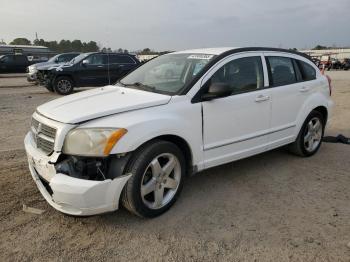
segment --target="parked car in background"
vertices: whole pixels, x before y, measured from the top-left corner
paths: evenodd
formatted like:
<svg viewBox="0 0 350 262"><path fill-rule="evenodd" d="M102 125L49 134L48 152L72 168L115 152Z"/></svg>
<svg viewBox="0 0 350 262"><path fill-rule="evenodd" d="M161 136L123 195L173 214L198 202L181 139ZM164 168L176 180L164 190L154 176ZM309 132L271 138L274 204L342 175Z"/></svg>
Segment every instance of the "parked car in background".
<svg viewBox="0 0 350 262"><path fill-rule="evenodd" d="M103 86L110 83L114 83L120 78L128 73L140 65L139 61L134 55L121 53L109 53L96 52L92 53L87 53L77 56L68 63L52 68L38 70L38 78L41 84L45 86L48 90L57 92L58 94L65 95L72 93L75 87L90 86Z"/></svg>
<svg viewBox="0 0 350 262"><path fill-rule="evenodd" d="M344 59L344 60L341 67L342 67L343 70L349 70L350 68L350 59L348 58L346 59Z"/></svg>
<svg viewBox="0 0 350 262"><path fill-rule="evenodd" d="M9 55L4 55L0 56L0 73L22 73L26 72L27 67L33 63L35 63L33 61L29 61L27 56L26 55L22 55L8 54Z"/></svg>
<svg viewBox="0 0 350 262"><path fill-rule="evenodd" d="M180 193L186 177L190 174L287 145L293 153L303 157L310 157L320 149L326 124L331 115L332 105L330 79L321 73L307 55L287 50L270 48L211 48L176 52L160 56L146 63L119 80L117 84L78 93L49 102L38 107L32 117L31 128L24 140L31 174L40 192L50 205L61 212L73 215L91 215L116 210L121 204L136 215L144 217L155 217L167 211L176 201ZM80 56L66 71L85 80L97 74L82 70L88 66L101 65L106 54L95 53ZM62 74L57 76L57 81L63 79L70 82L74 80ZM124 56L124 60L131 63L132 56ZM121 63L118 54L112 60ZM64 66L55 73L65 72ZM163 74L156 74L161 66ZM181 73L167 74L167 70Z"/></svg>
<svg viewBox="0 0 350 262"><path fill-rule="evenodd" d="M38 80L37 74L38 70L46 70L51 69L51 68L68 62L81 53L74 52L70 52L72 53L67 53L59 54L49 59L48 61L39 63L31 64L33 65L28 66L27 71L27 80L30 82L37 82Z"/></svg>

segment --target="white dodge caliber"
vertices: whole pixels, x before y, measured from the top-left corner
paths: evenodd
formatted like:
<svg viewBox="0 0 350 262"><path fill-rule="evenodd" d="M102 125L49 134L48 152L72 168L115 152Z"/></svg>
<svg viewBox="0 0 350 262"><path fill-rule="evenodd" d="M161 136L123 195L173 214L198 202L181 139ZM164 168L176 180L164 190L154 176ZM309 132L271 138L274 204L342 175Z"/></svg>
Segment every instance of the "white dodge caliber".
<svg viewBox="0 0 350 262"><path fill-rule="evenodd" d="M79 216L96 214L116 210L121 204L135 214L144 217L153 217L161 214L170 208L179 196L186 176L222 164L247 157L288 144L292 152L305 157L315 154L321 146L324 130L332 108L330 79L324 76L306 55L281 49L267 48L213 48L183 51L163 55L141 66L113 85L78 93L49 102L38 107L32 118L31 129L24 141L32 177L41 193L51 206L64 213Z"/></svg>

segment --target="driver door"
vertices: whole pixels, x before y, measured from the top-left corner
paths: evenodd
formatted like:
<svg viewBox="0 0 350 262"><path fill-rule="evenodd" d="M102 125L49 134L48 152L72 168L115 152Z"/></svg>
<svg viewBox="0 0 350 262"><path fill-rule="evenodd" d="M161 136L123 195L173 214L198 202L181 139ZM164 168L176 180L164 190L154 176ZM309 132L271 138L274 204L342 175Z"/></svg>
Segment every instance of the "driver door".
<svg viewBox="0 0 350 262"><path fill-rule="evenodd" d="M93 54L83 60L88 62L84 64L82 62L79 67L79 72L78 74L80 86L92 86L96 85L97 86L104 85L108 83L108 68L105 54Z"/></svg>
<svg viewBox="0 0 350 262"><path fill-rule="evenodd" d="M266 88L268 86L266 65L263 57L261 53L251 53L244 55L244 54L232 56L219 63L208 77L204 79L205 86L209 86L212 83L224 83L229 84L232 89L232 94L229 96L208 101L202 102L203 114L203 143L205 168L233 161L234 160L252 155L266 150L267 145L271 114L271 95L270 90Z"/></svg>

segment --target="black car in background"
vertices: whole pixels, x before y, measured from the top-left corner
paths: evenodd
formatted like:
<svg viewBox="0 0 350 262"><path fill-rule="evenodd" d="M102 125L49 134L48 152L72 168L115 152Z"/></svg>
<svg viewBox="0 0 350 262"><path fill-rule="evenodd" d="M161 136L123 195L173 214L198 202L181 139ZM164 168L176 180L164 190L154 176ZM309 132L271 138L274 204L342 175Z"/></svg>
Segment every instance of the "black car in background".
<svg viewBox="0 0 350 262"><path fill-rule="evenodd" d="M37 74L38 70L47 70L51 68L68 62L77 56L81 54L82 53L75 52L72 52L68 53L64 53L54 56L47 61L30 65L27 69L27 80L30 82L37 82Z"/></svg>
<svg viewBox="0 0 350 262"><path fill-rule="evenodd" d="M25 55L6 54L8 55L1 55L0 58L0 73L22 73L26 72L27 67L35 62L33 61L29 61L26 55Z"/></svg>
<svg viewBox="0 0 350 262"><path fill-rule="evenodd" d="M71 93L75 87L97 86L101 86L114 83L123 76L140 65L139 61L134 55L123 53L109 53L95 52L93 53L88 53L82 54L76 57L68 63L61 65L57 67L45 70L38 70L38 76L40 83L46 87L50 91L54 91L62 95L66 95Z"/></svg>

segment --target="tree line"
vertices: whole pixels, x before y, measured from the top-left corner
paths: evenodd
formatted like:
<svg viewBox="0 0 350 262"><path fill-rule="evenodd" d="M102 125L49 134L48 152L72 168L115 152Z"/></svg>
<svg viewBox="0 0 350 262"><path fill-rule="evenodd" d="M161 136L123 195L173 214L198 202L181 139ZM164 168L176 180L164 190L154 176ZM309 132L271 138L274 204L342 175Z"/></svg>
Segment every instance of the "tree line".
<svg viewBox="0 0 350 262"><path fill-rule="evenodd" d="M60 41L46 41L43 39L37 39L32 42L26 38L17 38L15 39L8 44L13 45L32 45L43 46L47 47L52 51L59 53L68 52L93 52L100 51L100 49L98 45L95 41L83 42L80 40L74 40L72 41L63 39Z"/></svg>

